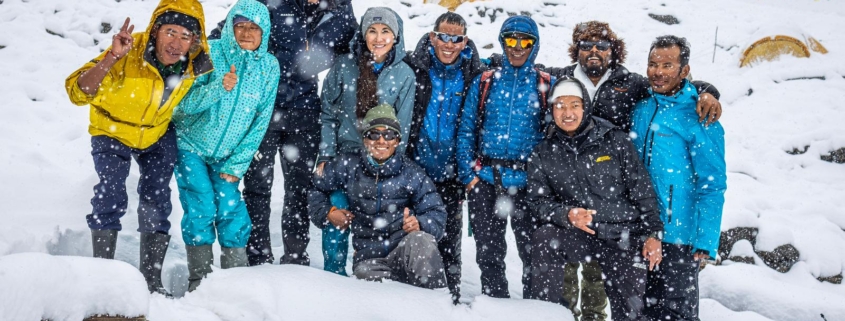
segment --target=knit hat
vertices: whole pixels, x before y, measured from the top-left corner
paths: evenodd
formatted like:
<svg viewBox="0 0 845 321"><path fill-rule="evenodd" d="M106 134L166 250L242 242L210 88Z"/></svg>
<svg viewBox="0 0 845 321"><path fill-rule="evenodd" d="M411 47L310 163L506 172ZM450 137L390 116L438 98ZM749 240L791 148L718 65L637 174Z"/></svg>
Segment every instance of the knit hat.
<svg viewBox="0 0 845 321"><path fill-rule="evenodd" d="M191 16L178 12L174 11L166 11L157 17L154 23L159 25L166 24L170 24L182 26L190 31L195 35L199 35L200 31L200 26L199 21L195 18Z"/></svg>
<svg viewBox="0 0 845 321"><path fill-rule="evenodd" d="M382 103L368 111L363 121L364 132L365 132L376 127L383 126L393 130L400 134L400 125L395 113L394 107L386 103Z"/></svg>
<svg viewBox="0 0 845 321"><path fill-rule="evenodd" d="M553 101L557 98L563 96L575 96L584 99L582 89L580 85L576 83L576 81L572 79L568 79L558 83L554 86L550 100Z"/></svg>
<svg viewBox="0 0 845 321"><path fill-rule="evenodd" d="M368 9L363 16L360 24L362 33L364 33L372 24L386 24L398 39L399 26L397 16L394 11L386 7L374 7Z"/></svg>

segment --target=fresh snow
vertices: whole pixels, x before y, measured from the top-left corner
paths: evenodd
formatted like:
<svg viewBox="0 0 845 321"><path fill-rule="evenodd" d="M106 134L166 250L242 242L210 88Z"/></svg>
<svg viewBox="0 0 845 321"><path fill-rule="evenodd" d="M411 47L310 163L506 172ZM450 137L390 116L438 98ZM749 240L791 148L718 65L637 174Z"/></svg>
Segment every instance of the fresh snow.
<svg viewBox="0 0 845 321"><path fill-rule="evenodd" d="M501 300L481 296L474 240L463 238L463 305L451 306L447 292L423 290L393 282L369 283L321 272L320 232L312 227L311 268L278 265L214 271L197 291L186 295L187 267L179 223L183 215L173 181L172 242L163 267L164 283L179 299L147 294L138 270L137 194L130 192L130 204L118 242L116 261L91 259L91 240L84 218L96 179L90 154L90 137L87 133L88 108L70 105L64 89L64 78L109 45L111 36L128 15L138 31L145 29L157 1L119 1L3 0L0 5L0 126L5 134L0 137L0 218L0 320L77 320L94 313L144 314L151 320L315 320L432 319L459 320L570 319L568 311L548 303L521 300L520 267L512 234L508 234L508 275L512 300ZM845 5L841 1L819 0L607 1L570 0L494 1L467 3L456 10L470 22L468 33L480 48L482 58L501 50L496 39L501 24L510 13L530 13L541 26L541 49L537 62L552 66L569 65L567 50L575 23L595 19L609 22L614 31L628 43L627 69L644 74L648 47L656 35L673 34L687 37L692 45L692 75L715 84L722 94L728 169L728 187L722 230L738 227L758 227L756 245L741 240L733 249L733 255L755 257L755 265L726 262L720 266L709 265L701 274L701 320L822 320L845 320L845 286L819 282L816 278L841 275L845 267L845 165L820 161L819 156L844 146L845 48ZM814 52L809 59L787 58L739 69L739 59L746 45L773 34L815 37L830 51L826 56ZM370 6L390 6L404 18L406 47L411 48L445 8L418 0L352 0L358 17ZM753 250L769 251L788 242L800 251L799 261L788 273L778 273L762 263ZM272 244L281 246L280 217L283 191L280 178L273 190ZM203 0L207 26L222 20L234 0ZM670 27L647 17L648 13L675 15L682 23ZM126 185L134 192L139 176L135 165ZM804 154L790 155L785 152L810 146ZM103 22L111 25L111 32L100 33ZM478 8L489 7L481 18ZM283 248L273 248L277 258Z"/></svg>

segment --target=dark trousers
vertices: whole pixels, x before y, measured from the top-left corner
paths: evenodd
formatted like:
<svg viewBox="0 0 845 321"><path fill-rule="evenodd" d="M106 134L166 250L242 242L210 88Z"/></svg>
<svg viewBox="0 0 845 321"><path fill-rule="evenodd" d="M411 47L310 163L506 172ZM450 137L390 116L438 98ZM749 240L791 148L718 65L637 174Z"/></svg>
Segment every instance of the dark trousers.
<svg viewBox="0 0 845 321"><path fill-rule="evenodd" d="M564 278L577 278L577 275L565 274L565 263L597 261L606 277L604 287L610 302L613 320L646 320L642 313L647 266L639 253L643 244L636 242L637 246L622 248L618 242L603 240L574 228L563 228L549 224L541 227L534 233L532 253L532 265L533 282L531 292L533 298L561 304L565 306L569 304L563 296L561 289L565 282Z"/></svg>
<svg viewBox="0 0 845 321"><path fill-rule="evenodd" d="M509 298L508 283L505 273L506 267L504 260L507 248L505 237L508 216L511 220L511 225L516 239L518 254L523 264L523 296L528 299L529 289L531 282L531 274L526 272L531 266L530 248L531 244L531 239L535 226L533 219L528 213L525 189L520 189L513 195L490 184L480 180L468 194L470 222L473 230L476 243L476 260L481 272L482 293L492 297L501 298Z"/></svg>
<svg viewBox="0 0 845 321"><path fill-rule="evenodd" d="M663 259L658 268L653 271L649 271L646 286L645 302L646 306L644 312L651 320L686 320L699 321L699 286L698 282L699 262L694 260L691 246L662 243Z"/></svg>
<svg viewBox="0 0 845 321"><path fill-rule="evenodd" d="M311 173L318 150L320 138L319 131L296 131L292 132L269 129L266 133L257 153L244 177L244 198L253 227L247 246L248 261L250 266L273 262L274 258L271 249L269 222L271 213L270 205L271 199L271 189L273 184L276 153L280 153L280 161L284 179L284 208L282 214L282 234L284 253L280 261L283 264L293 264L310 265L310 260L306 248L310 240L309 231L309 220L307 210L307 191L313 186Z"/></svg>
<svg viewBox="0 0 845 321"><path fill-rule="evenodd" d="M461 273L461 250L462 228L462 214L461 201L463 200L464 188L460 183L450 179L449 181L440 183L435 183L436 188L446 208L447 216L445 228L445 233L438 243L438 248L443 261L448 287L454 299L458 299L460 295Z"/></svg>
<svg viewBox="0 0 845 321"><path fill-rule="evenodd" d="M130 148L114 138L106 136L93 136L91 140L93 161L99 180L94 189L94 196L91 200L93 210L86 218L90 229L97 230L122 230L120 219L126 212L128 203L126 183L133 157L139 166L140 174L137 190L139 195L138 216L139 223L138 231L144 233L153 233L168 234L171 225L168 218L172 210L170 182L172 177L177 155L175 128L171 125L158 142L145 149Z"/></svg>

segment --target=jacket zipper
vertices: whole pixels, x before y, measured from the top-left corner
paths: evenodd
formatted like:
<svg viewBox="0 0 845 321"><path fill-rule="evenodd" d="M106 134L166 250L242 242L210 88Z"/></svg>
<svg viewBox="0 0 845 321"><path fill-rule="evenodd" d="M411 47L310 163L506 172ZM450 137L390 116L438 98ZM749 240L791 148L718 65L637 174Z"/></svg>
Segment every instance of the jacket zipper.
<svg viewBox="0 0 845 321"><path fill-rule="evenodd" d="M668 213L668 218L667 220L670 225L672 223L673 205L673 185L670 185L669 190L670 194L669 197L667 215Z"/></svg>
<svg viewBox="0 0 845 321"><path fill-rule="evenodd" d="M217 144L211 156L212 158L216 157L216 156L224 138L225 138L232 121L232 117L236 110L238 105L240 87L237 87L235 94L235 99L229 114L227 123ZM237 67L240 68L241 66Z"/></svg>
<svg viewBox="0 0 845 321"><path fill-rule="evenodd" d="M641 158L646 166L650 166L651 162L651 150L653 146L654 140L654 132L652 132L651 128L659 109L659 103L656 98L652 97L655 102L655 110L648 124L646 134L644 139L643 154ZM651 139L648 138L649 134L651 134Z"/></svg>
<svg viewBox="0 0 845 321"><path fill-rule="evenodd" d="M505 141L510 142L511 137L510 133L511 131L512 117L513 115L514 101L517 94L517 85L519 82L519 68L516 68L516 73L514 78L513 83L511 94L511 100L509 105L511 110L508 114L507 137ZM510 144L506 143L505 146L505 153L504 157L507 159L509 154L509 150Z"/></svg>

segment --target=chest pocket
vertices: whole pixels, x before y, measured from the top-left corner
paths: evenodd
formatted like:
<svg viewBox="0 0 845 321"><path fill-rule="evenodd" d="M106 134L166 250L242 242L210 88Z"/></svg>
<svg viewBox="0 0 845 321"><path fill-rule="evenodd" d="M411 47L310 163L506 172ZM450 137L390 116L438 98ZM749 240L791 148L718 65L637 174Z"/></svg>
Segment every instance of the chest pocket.
<svg viewBox="0 0 845 321"><path fill-rule="evenodd" d="M608 199L620 193L618 189L623 186L622 181L621 163L616 154L604 153L593 153L590 157L590 163L589 178L591 191L603 199Z"/></svg>

